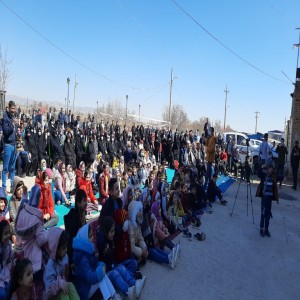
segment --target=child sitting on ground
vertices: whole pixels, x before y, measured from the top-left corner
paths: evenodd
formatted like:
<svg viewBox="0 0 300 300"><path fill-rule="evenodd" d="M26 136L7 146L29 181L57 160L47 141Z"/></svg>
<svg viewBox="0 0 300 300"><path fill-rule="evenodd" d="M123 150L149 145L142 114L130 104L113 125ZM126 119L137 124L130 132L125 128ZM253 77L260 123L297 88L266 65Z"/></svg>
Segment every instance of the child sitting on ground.
<svg viewBox="0 0 300 300"><path fill-rule="evenodd" d="M22 200L16 219L15 224L15 230L16 234L20 237L23 243L22 248L24 252L24 256L30 259L32 263L34 275L34 281L36 284L36 289L37 299L42 299L43 283L43 252L42 248L48 241L48 233L43 228L43 212L38 208L39 206L40 196L41 192L39 186L35 185L31 190L30 197L28 205L25 200Z"/></svg>
<svg viewBox="0 0 300 300"><path fill-rule="evenodd" d="M76 236L80 228L84 226L86 223L86 215L87 201L87 197L85 191L81 189L80 189L76 191L75 200L75 208L71 208L69 212L64 217L64 219L65 229L69 236L68 243L68 248L67 250L70 266L72 265L73 257L73 250L72 246L73 240Z"/></svg>
<svg viewBox="0 0 300 300"><path fill-rule="evenodd" d="M103 219L101 227L97 234L97 245L99 256L99 260L104 262L106 264L106 268L107 274L114 286L130 299L138 298L144 285L145 281L145 277L140 280L135 280L134 276L138 266L137 261L133 259L126 260L125 262L118 264L115 258L115 245L114 241L115 231L115 223L112 217L107 216Z"/></svg>
<svg viewBox="0 0 300 300"><path fill-rule="evenodd" d="M176 250L175 246L170 254L169 254L158 248L153 247L149 247L148 249L141 231L141 226L143 222L143 208L142 203L134 200L130 203L128 211L129 223L129 233L131 244L131 251L137 258L140 264L145 264L147 256L148 258L160 264L164 263L169 265L173 269L175 268L176 258Z"/></svg>
<svg viewBox="0 0 300 300"><path fill-rule="evenodd" d="M128 209L129 227L128 231L130 239L131 251L133 255L137 258L138 262L144 264L148 255L148 252L147 247L141 232L141 225L143 221L142 203L138 202L139 201L132 200L129 205Z"/></svg>
<svg viewBox="0 0 300 300"><path fill-rule="evenodd" d="M10 216L9 211L7 206L8 202L7 200L5 191L3 187L0 187L0 221L5 220L7 220L9 223Z"/></svg>
<svg viewBox="0 0 300 300"><path fill-rule="evenodd" d="M15 229L14 230L16 216L19 209L19 208L23 195L27 198L27 189L22 180L23 179L15 175L14 179L13 190L13 194L10 199L9 206L10 224L12 236L12 240L13 244L16 244L16 240ZM21 246L18 240L18 247Z"/></svg>
<svg viewBox="0 0 300 300"><path fill-rule="evenodd" d="M74 275L75 279L74 283L81 300L94 299L100 299L102 293L104 300L113 299L115 300L120 299L109 279L105 273L105 264L101 262L98 262L95 252L91 225L87 224L80 229L73 241L73 260L75 267Z"/></svg>
<svg viewBox="0 0 300 300"><path fill-rule="evenodd" d="M169 204L167 214L167 218L169 226L169 228L168 228L170 233L174 233L177 229L182 230L184 229L184 225L186 220L185 217L179 217L179 210L178 203L180 200L179 193L172 191L170 194Z"/></svg>
<svg viewBox="0 0 300 300"><path fill-rule="evenodd" d="M44 279L46 294L47 299L55 299L57 300L62 299L79 300L79 297L77 293L73 284L67 281L68 277L68 256L67 254L68 236L67 232L62 229L58 227L54 227L49 229L49 236L51 236L51 239L49 239L48 245L50 252L50 259L49 259L44 272Z"/></svg>
<svg viewBox="0 0 300 300"><path fill-rule="evenodd" d="M12 245L10 240L11 236L10 232L10 228L9 224L7 220L2 220L0 223L0 299L8 299L9 294L10 280L10 274L12 262Z"/></svg>
<svg viewBox="0 0 300 300"><path fill-rule="evenodd" d="M36 300L36 296L34 283L33 278L33 269L31 261L27 258L23 258L25 259L17 260L13 269L11 281L10 292L10 298L8 299L15 300Z"/></svg>
<svg viewBox="0 0 300 300"><path fill-rule="evenodd" d="M223 199L223 196L221 191L217 185L216 183L218 176L215 172L212 178L209 182L207 192L207 198L209 202L215 202L216 195L220 201L221 205L226 205L227 201Z"/></svg>
<svg viewBox="0 0 300 300"><path fill-rule="evenodd" d="M154 235L154 244L155 246L161 248L163 251L164 245L172 251L175 246L177 252L179 249L179 244L175 245L170 239L170 234L167 228L164 226L161 215L161 209L158 202L154 202L151 207L151 211L155 218L155 223L153 227Z"/></svg>

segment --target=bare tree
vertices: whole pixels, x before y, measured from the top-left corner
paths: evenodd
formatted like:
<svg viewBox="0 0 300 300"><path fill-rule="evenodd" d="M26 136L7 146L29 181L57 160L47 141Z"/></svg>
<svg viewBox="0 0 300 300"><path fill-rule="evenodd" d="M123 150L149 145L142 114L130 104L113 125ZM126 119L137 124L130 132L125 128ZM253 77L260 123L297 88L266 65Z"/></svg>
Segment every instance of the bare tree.
<svg viewBox="0 0 300 300"><path fill-rule="evenodd" d="M4 53L2 53L2 49L0 44L0 90L5 91L6 89L7 82L9 81L9 66L12 62L12 59L9 59L7 54L7 50L4 51Z"/></svg>
<svg viewBox="0 0 300 300"><path fill-rule="evenodd" d="M187 128L189 124L189 120L187 114L184 109L181 105L180 105L177 104L172 106L171 115L171 126L172 128L185 129ZM169 106L165 106L163 112L162 111L162 116L163 120L168 121L169 121Z"/></svg>

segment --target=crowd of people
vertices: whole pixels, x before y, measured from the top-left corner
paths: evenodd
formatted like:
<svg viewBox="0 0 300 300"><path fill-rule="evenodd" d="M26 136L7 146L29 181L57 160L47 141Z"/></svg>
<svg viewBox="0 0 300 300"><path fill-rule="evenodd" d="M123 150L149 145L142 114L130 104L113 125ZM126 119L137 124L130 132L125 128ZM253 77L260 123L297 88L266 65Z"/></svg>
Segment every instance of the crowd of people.
<svg viewBox="0 0 300 300"><path fill-rule="evenodd" d="M212 204L218 199L223 206L227 203L217 185L217 179L220 174L242 176L248 181L253 168L250 154L243 165L239 160L235 144L223 140L221 135L215 136L213 127L206 123L201 134L199 130L182 132L163 129L156 129L133 124L130 132L125 125L122 131L117 121L97 123L90 114L82 123L79 116L50 109L45 117L38 111L25 115L11 100L2 121L1 144L3 156L2 187L0 191L0 299L118 299L122 297L135 300L140 296L147 277L140 272L141 268L149 259L159 264L175 268L180 252L180 244L174 243L172 237L178 232L182 232L184 237L201 241L205 240L205 233L199 231L193 237L187 226L191 225L196 228L201 228L201 216L205 213L212 214ZM271 207L268 201L274 200L274 166L263 157L261 163L263 171L259 194L262 199L261 235L269 235L268 227ZM64 217L64 229L58 228L59 216L55 210L55 205L65 205L71 209ZM24 181L25 176L35 177L34 185L29 192ZM175 170L173 178L169 178L168 168ZM8 172L11 185L8 191L6 184ZM263 146L260 153L266 154Z"/></svg>

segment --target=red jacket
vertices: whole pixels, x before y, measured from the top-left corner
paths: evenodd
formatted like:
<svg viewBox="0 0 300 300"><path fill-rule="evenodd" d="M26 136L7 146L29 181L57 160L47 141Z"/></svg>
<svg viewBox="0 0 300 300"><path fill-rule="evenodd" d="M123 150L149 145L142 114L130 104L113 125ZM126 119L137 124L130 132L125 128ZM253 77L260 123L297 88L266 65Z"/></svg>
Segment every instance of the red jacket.
<svg viewBox="0 0 300 300"><path fill-rule="evenodd" d="M95 203L96 199L95 195L94 195L91 181L87 182L87 181L81 178L80 182L80 186L79 188L85 191L85 192L87 196L91 201L91 202Z"/></svg>
<svg viewBox="0 0 300 300"><path fill-rule="evenodd" d="M82 171L80 169L76 169L75 171L76 177L76 189L78 190L80 186L81 180L82 179L84 178L83 175Z"/></svg>
<svg viewBox="0 0 300 300"><path fill-rule="evenodd" d="M40 198L39 207L42 211L44 215L48 213L50 213L51 218L54 212L54 201L52 196L51 185L49 184L45 187L44 183L42 179L40 179L40 184L41 194Z"/></svg>
<svg viewBox="0 0 300 300"><path fill-rule="evenodd" d="M225 152L221 152L220 157L221 160L223 161L227 161L227 153Z"/></svg>
<svg viewBox="0 0 300 300"><path fill-rule="evenodd" d="M99 179L99 183L100 191L99 190L100 198L100 202L102 205L109 196L108 192L106 192L106 190L108 191L108 183L110 179L110 175L109 174L107 175L108 177L107 183L106 184L105 175L102 173Z"/></svg>

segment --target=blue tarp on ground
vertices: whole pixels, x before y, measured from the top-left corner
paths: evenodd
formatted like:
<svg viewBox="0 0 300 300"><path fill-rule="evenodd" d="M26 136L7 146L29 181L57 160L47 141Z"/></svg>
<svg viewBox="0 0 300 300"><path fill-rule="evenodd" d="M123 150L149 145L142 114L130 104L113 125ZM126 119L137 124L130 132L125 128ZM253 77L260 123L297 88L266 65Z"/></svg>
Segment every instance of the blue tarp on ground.
<svg viewBox="0 0 300 300"><path fill-rule="evenodd" d="M218 186L221 190L223 194L236 180L232 178L227 176L222 175L218 178L217 183Z"/></svg>

